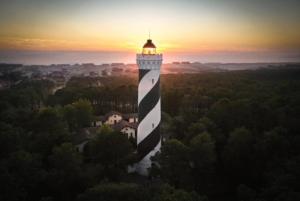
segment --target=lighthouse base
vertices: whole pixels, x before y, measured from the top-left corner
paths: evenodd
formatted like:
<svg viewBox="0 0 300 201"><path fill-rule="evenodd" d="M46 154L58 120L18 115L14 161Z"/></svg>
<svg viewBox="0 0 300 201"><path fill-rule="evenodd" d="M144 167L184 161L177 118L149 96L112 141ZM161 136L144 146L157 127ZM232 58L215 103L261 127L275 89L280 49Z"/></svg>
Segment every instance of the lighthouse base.
<svg viewBox="0 0 300 201"><path fill-rule="evenodd" d="M159 142L154 149L150 152L140 161L131 166L128 166L128 172L131 173L136 172L140 175L144 176L148 176L149 174L149 168L151 168L152 164L151 157L155 155L159 150L160 152L161 145L161 141L159 141Z"/></svg>

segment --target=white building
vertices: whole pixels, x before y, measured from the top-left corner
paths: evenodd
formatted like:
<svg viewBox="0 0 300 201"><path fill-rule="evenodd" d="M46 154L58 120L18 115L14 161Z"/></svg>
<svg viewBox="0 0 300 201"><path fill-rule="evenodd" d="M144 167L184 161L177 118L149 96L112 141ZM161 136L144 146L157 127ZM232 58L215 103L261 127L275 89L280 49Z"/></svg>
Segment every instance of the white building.
<svg viewBox="0 0 300 201"><path fill-rule="evenodd" d="M136 133L137 123L130 123L124 120L123 120L118 123L112 126L112 128L116 131L118 131L127 135L128 138L132 138L136 139Z"/></svg>
<svg viewBox="0 0 300 201"><path fill-rule="evenodd" d="M91 125L93 127L100 127L104 124L111 126L112 129L113 127L113 130L118 131L127 135L129 137L127 138L132 138L136 139L137 131L138 118L138 114L136 113L123 114L119 112L113 111L112 111L102 116L96 116L92 122Z"/></svg>
<svg viewBox="0 0 300 201"><path fill-rule="evenodd" d="M105 121L104 123L109 125L113 125L121 121L123 118L121 113L114 111L112 111L108 113L105 116Z"/></svg>

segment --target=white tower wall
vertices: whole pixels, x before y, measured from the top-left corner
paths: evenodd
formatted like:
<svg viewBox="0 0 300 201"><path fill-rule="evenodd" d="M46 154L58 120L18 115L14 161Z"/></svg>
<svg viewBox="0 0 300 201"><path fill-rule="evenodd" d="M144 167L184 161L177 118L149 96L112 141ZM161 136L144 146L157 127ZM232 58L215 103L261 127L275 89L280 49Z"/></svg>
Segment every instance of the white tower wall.
<svg viewBox="0 0 300 201"><path fill-rule="evenodd" d="M139 123L137 131L137 138L138 154L141 160L134 166L137 172L142 175L148 175L148 170L151 166L151 157L155 155L160 149L161 145L161 138L159 130L160 129L161 113L160 86L160 69L162 62L162 54L137 54L137 63L139 67L139 77L138 96L139 118Z"/></svg>

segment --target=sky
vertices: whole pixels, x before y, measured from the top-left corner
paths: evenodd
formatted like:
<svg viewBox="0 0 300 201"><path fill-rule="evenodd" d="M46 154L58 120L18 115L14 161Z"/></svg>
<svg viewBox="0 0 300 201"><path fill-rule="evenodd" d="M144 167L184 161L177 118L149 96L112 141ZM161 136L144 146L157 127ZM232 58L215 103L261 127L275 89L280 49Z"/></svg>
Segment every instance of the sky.
<svg viewBox="0 0 300 201"><path fill-rule="evenodd" d="M93 51L110 52L120 52L135 53L140 51L148 36L149 30L159 52L178 54L199 55L230 53L261 54L275 54L280 53L295 57L300 57L300 0L294 0L168 0L82 0L1 0L0 7L0 51L26 52L35 51L78 51L89 52Z"/></svg>

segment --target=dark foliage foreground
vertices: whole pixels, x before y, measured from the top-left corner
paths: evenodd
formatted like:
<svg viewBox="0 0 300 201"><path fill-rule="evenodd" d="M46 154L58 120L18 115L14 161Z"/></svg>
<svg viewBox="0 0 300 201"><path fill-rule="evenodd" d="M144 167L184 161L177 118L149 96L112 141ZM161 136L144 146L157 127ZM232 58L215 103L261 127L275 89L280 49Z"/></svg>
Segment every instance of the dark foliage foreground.
<svg viewBox="0 0 300 201"><path fill-rule="evenodd" d="M300 70L295 69L282 69L182 75L162 75L162 96L163 120L161 131L165 139L161 152L152 159L157 165L152 167L149 179L127 174L126 167L134 161L134 144L123 135L112 131L108 126L98 129L96 138L88 143L83 153L78 153L72 140L79 130L90 125L93 115L99 115L111 110L126 112L136 111L136 80L124 77L116 78L101 78L95 81L105 83L100 87L93 87L87 79L72 79L66 87L52 95L53 82L25 80L9 89L0 91L0 200L11 201L23 200L28 201L102 201L132 200L161 201L234 200L296 201L300 199Z"/></svg>

